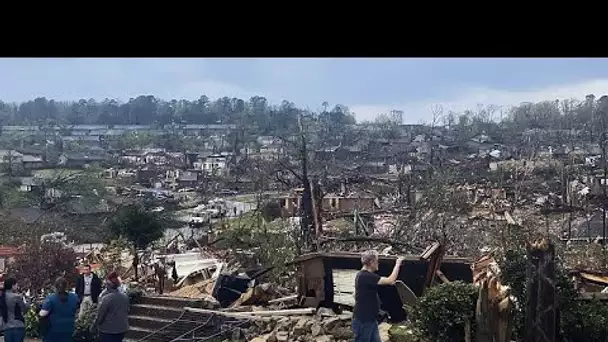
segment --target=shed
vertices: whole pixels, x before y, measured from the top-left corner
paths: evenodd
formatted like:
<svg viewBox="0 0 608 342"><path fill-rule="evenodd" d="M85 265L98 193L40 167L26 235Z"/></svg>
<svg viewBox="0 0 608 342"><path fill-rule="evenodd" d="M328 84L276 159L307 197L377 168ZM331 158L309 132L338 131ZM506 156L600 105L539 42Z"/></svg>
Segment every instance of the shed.
<svg viewBox="0 0 608 342"><path fill-rule="evenodd" d="M354 276L361 267L360 254L349 252L329 252L327 253L313 253L304 255L297 259L298 267L298 295L304 298L307 306L319 306L334 308L341 305L352 306L354 302ZM422 295L429 263L418 256L405 256L398 279L402 281L418 296ZM470 283L473 281L470 259L445 256L442 261L440 269L445 276L451 281L459 280ZM380 308L388 313L392 321L401 321L405 319L405 315L400 298L394 286L384 286L379 288L379 296L382 303ZM397 256L380 256L378 275L387 276L391 274Z"/></svg>

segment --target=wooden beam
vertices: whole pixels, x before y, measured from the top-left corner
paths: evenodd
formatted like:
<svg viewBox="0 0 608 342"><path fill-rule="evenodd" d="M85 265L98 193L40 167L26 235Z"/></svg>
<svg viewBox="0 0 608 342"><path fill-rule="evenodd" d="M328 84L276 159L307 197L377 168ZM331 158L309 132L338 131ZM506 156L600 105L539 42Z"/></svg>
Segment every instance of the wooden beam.
<svg viewBox="0 0 608 342"><path fill-rule="evenodd" d="M443 273L441 270L437 269L435 273L443 283L449 283L450 281Z"/></svg>
<svg viewBox="0 0 608 342"><path fill-rule="evenodd" d="M211 314L220 315L228 317L252 317L259 316L257 317L276 316L290 316L313 315L317 312L315 308L303 308L295 309L277 310L261 311L239 312L231 312L212 310L196 308L188 307L183 308L185 311L203 314Z"/></svg>
<svg viewBox="0 0 608 342"><path fill-rule="evenodd" d="M420 255L420 259L424 260L428 260L440 247L441 246L440 243L436 242L431 245L432 246L427 247L425 251Z"/></svg>

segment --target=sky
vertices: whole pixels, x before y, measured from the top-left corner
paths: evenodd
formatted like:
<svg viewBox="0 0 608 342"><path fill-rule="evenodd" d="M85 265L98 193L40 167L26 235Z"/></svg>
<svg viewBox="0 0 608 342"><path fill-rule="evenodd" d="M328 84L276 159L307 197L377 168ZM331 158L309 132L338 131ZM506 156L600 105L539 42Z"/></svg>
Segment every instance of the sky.
<svg viewBox="0 0 608 342"><path fill-rule="evenodd" d="M254 95L264 96L275 105L286 99L301 107L319 111L323 102L346 105L354 112L358 121L373 120L378 114L387 113L394 109L404 111L404 123L418 123L431 120L433 108L457 112L477 109L479 105L496 105L506 111L509 107L520 103L572 98L583 99L588 94L594 94L598 97L608 93L608 58L581 59L534 58L530 59L398 58L346 58L324 59L302 58L234 58L230 59L172 58L125 58L121 59L99 58L28 58L0 59L0 100L18 102L43 96L57 100L97 99L112 98L124 100L141 95L152 95L165 99L197 99L203 94L213 99L224 96L248 99Z"/></svg>

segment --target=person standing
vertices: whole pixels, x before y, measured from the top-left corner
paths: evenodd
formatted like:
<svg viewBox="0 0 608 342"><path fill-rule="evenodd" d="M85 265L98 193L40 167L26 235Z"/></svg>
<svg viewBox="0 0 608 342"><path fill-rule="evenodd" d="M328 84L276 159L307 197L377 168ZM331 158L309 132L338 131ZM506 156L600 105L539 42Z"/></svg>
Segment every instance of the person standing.
<svg viewBox="0 0 608 342"><path fill-rule="evenodd" d="M119 286L118 291L122 293L127 294L127 290L120 276L118 276L118 280L121 285ZM109 289L107 288L108 287L104 288L99 296L99 301L107 294Z"/></svg>
<svg viewBox="0 0 608 342"><path fill-rule="evenodd" d="M106 283L106 292L101 299L98 307L98 311L96 321L100 335L101 342L122 342L125 334L129 328L128 321L129 303L129 299L126 294L119 290L121 283L117 273L112 271L108 276Z"/></svg>
<svg viewBox="0 0 608 342"><path fill-rule="evenodd" d="M79 319L94 305L98 303L98 299L102 289L102 283L99 277L91 271L91 266L87 264L84 268L83 274L78 277L76 285L76 293L78 296L80 304Z"/></svg>
<svg viewBox="0 0 608 342"><path fill-rule="evenodd" d="M46 298L39 313L40 317L48 321L48 329L43 338L43 342L71 342L74 331L76 313L78 308L78 296L74 293L68 291L68 281L64 278L60 277L55 282L55 292Z"/></svg>
<svg viewBox="0 0 608 342"><path fill-rule="evenodd" d="M159 294L163 294L165 286L165 282L167 274L166 269L165 263L161 260L159 260L154 266L155 274L157 278L158 282L158 290Z"/></svg>
<svg viewBox="0 0 608 342"><path fill-rule="evenodd" d="M16 280L12 278L9 278L4 281L4 291L0 298L3 302L1 306L2 325L2 329L4 333L4 342L23 342L25 338L25 322L24 315L29 308L22 296L16 293L17 288Z"/></svg>
<svg viewBox="0 0 608 342"><path fill-rule="evenodd" d="M363 265L362 269L357 274L355 280L355 305L353 315L352 327L354 335L354 342L381 342L377 320L380 309L380 300L378 294L378 286L387 285L394 285L399 274L400 268L403 258L398 258L391 274L389 277L382 277L375 273L378 271L378 252L371 250L362 254L361 260Z"/></svg>

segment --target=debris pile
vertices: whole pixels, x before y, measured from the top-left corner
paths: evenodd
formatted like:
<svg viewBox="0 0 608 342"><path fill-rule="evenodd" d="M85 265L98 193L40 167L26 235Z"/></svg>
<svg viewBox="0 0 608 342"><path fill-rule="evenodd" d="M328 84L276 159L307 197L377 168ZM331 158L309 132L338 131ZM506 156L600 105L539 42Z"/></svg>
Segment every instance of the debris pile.
<svg viewBox="0 0 608 342"><path fill-rule="evenodd" d="M254 319L253 323L246 333L247 340L259 342L305 341L323 341L327 342L352 341L353 337L351 327L352 313L348 312L337 314L328 309L320 308L314 315L302 316L281 316L279 312L275 315L268 317L262 317Z"/></svg>
<svg viewBox="0 0 608 342"><path fill-rule="evenodd" d="M169 294L170 296L186 298L200 298L206 295L210 295L213 291L214 281L213 279L208 279L189 285L185 285Z"/></svg>

